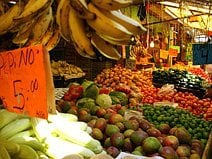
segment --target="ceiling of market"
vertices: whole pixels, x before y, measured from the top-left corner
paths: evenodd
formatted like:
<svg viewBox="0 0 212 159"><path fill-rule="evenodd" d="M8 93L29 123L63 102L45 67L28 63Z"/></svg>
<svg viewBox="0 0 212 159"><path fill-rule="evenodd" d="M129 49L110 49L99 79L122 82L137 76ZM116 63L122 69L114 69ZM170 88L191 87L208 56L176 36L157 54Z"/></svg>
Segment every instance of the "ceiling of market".
<svg viewBox="0 0 212 159"><path fill-rule="evenodd" d="M146 0L145 3L149 5L147 11L149 14L154 16L158 18L159 20L155 22L147 22L143 24L146 25L155 24L157 23L168 22L171 24L181 24L188 27L200 29L205 30L212 31L212 1L210 0L158 0Z"/></svg>

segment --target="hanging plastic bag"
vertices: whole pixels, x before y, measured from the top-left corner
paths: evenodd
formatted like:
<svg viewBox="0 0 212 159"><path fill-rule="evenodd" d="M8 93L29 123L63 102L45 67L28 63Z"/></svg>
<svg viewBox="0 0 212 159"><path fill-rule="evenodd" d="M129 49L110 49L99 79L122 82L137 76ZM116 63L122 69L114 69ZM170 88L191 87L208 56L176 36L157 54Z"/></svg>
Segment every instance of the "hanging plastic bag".
<svg viewBox="0 0 212 159"><path fill-rule="evenodd" d="M170 84L166 84L165 86L164 84L158 92L158 96L173 95L176 93L176 88L175 90L174 85Z"/></svg>

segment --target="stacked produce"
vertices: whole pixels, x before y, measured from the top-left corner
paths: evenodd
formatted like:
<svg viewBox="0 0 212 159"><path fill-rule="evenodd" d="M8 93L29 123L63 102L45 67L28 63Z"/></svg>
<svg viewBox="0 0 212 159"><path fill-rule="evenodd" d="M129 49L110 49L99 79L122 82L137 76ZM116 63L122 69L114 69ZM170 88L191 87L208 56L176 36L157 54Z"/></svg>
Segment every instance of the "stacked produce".
<svg viewBox="0 0 212 159"><path fill-rule="evenodd" d="M92 129L91 136L100 141L106 152L115 158L121 152L126 152L137 155L148 156L161 156L167 159L170 157L174 158L183 157L195 157L201 158L211 129L211 122L198 118L187 111L166 106L154 107L149 106L137 107L132 107L134 110L130 110L126 103L120 104L111 104L111 100L108 98L113 96L122 99L120 92L118 93L111 91L107 97L105 93L100 102L97 95L94 99L80 96L76 99L75 111L69 111L69 113L75 113L81 121L86 121Z"/></svg>
<svg viewBox="0 0 212 159"><path fill-rule="evenodd" d="M211 112L212 103L211 99L208 98L204 99L200 99L188 90L178 91L174 89L173 91L165 91L161 94L161 89L152 86L152 78L150 74L146 74L139 71L133 71L129 69L124 68L117 64L114 68L108 69L103 70L95 79L94 81L100 86L104 88L104 87L112 89L117 89L121 91L126 92L127 88L136 88L136 92L140 92L142 96L142 102L139 104L152 104L156 102L174 102L179 104L177 105L181 108L188 110L194 114L199 116L203 116L204 118L208 120L212 120L212 110ZM198 79L201 78L194 75L189 74L190 77L190 75L199 81L196 85L199 83L200 87L202 87L200 81L204 81L202 79ZM175 81L178 77L170 71L170 77ZM155 80L159 80L163 82L167 79L168 82L168 79L166 76L165 79L161 79L155 77ZM163 76L167 75L164 71ZM157 72L160 74L161 70ZM118 88L121 86L122 90ZM134 104L132 104L132 106L137 106ZM191 79L192 82L195 79ZM177 71L180 72L182 71ZM174 82L169 82L172 83Z"/></svg>
<svg viewBox="0 0 212 159"><path fill-rule="evenodd" d="M188 111L181 109L175 108L168 106L157 106L153 107L147 106L142 106L143 114L147 120L154 124L156 127L160 129L161 125L166 124L170 125L171 127L175 127L175 126L179 127L183 126L184 127L188 130L191 135L192 138L201 140L202 142L206 144L208 137L212 127L212 122L204 120L195 116L191 113Z"/></svg>
<svg viewBox="0 0 212 159"><path fill-rule="evenodd" d="M52 50L58 43L60 39L60 36L68 42L73 43L76 50L80 55L91 59L96 58L96 49L104 56L110 59L117 60L121 58L121 55L117 49L117 46L125 45L129 45L132 37L133 36L141 34L147 30L137 21L123 14L119 9L132 5L142 3L139 1L130 0L124 1L105 1L93 0L89 1L83 0L61 0L57 1L49 0L29 0L27 1L21 1L8 8L4 14L0 15L0 19L3 23L0 27L0 35L8 33L14 34L13 43L19 46L27 46L39 44L46 46L48 50ZM3 2L7 6L7 1Z"/></svg>
<svg viewBox="0 0 212 159"><path fill-rule="evenodd" d="M156 107L150 106L139 106L139 104L130 107L130 97L128 93L129 89L123 89L118 91L113 89L108 89L100 87L92 81L85 81L81 84L72 84L62 100L57 102L59 110L77 115L80 121L87 122L92 129L91 136L100 141L106 152L115 158L120 152L126 152L137 155L152 156L161 156L167 159L170 157L175 158L184 157L191 158L196 157L200 159L202 155L211 130L211 121L207 121L197 117L188 111L182 109L169 107L164 105ZM154 93L144 87L142 91L145 90L154 97ZM154 88L155 93L159 91L159 88Z"/></svg>
<svg viewBox="0 0 212 159"><path fill-rule="evenodd" d="M185 70L195 75L199 76L210 83L211 81L210 77L209 76L202 68L198 67L194 67L183 64L185 63L177 62L176 64L171 67L174 69L181 70Z"/></svg>
<svg viewBox="0 0 212 159"><path fill-rule="evenodd" d="M142 103L145 104L152 104L156 102L169 102L178 103L178 107L189 111L195 115L204 117L207 120L212 120L212 110L211 112L212 104L212 100L209 98L204 99L200 99L191 93L187 92L178 92L162 94L159 93L160 89L161 88L154 88L148 87L150 88L142 88L141 91L143 94L143 98Z"/></svg>
<svg viewBox="0 0 212 159"><path fill-rule="evenodd" d="M202 97L205 93L205 88L203 87L205 80L204 80L200 77L189 72L185 70L182 70L174 69L171 68L167 70L157 70L153 72L153 82L156 86L159 85L161 86L165 84L174 84L176 89L183 91L188 91L192 92L196 95L200 97Z"/></svg>
<svg viewBox="0 0 212 159"><path fill-rule="evenodd" d="M72 112L77 109L80 108L94 109L94 111L101 107L108 108L106 107L117 106L124 106L130 104L128 105L134 106L138 105L141 102L142 98L142 94L139 93L141 92L136 92L136 89L132 89L123 87L118 87L118 89L102 88L92 81L85 80L81 85L76 83L74 83L69 86L69 90L64 94L63 99L57 101L58 106L57 109L62 112ZM86 116L83 116L83 113L81 117L86 119Z"/></svg>
<svg viewBox="0 0 212 159"><path fill-rule="evenodd" d="M188 69L188 71L195 75L199 76L204 79L209 83L211 83L211 81L210 77L203 69L199 68L192 68L192 67Z"/></svg>
<svg viewBox="0 0 212 159"><path fill-rule="evenodd" d="M60 61L51 61L51 69L53 76L57 76L64 77L64 79L68 79L77 78L83 77L85 74L82 69L74 65L70 64L65 61L64 61L58 60Z"/></svg>
<svg viewBox="0 0 212 159"><path fill-rule="evenodd" d="M130 69L125 68L119 65L115 65L114 67L109 69L105 69L98 75L97 76L94 81L102 87L111 87L113 90L116 86L125 85L126 85L130 87L134 87L134 86L139 88L144 87L151 87L152 85L151 76L152 75L143 73L140 71L133 71Z"/></svg>
<svg viewBox="0 0 212 159"><path fill-rule="evenodd" d="M87 123L78 121L77 115L58 113L54 115L49 114L48 120L43 119L39 118L31 117L10 112L2 108L0 111L1 124L0 122L0 158L5 159L15 158L20 159L24 159L29 158L38 159L42 158L45 159L52 158L56 159L63 158L70 155L80 155L82 159L84 157L89 158L103 152L103 149L99 141L90 136L91 131L91 127L88 127Z"/></svg>

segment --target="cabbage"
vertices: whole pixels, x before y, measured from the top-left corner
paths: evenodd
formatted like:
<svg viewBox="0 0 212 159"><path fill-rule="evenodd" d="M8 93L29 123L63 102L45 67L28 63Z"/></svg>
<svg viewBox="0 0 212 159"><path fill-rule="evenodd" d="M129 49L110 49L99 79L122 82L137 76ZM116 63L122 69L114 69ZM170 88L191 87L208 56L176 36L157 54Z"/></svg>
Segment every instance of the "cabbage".
<svg viewBox="0 0 212 159"><path fill-rule="evenodd" d="M94 84L94 81L84 80L81 85L82 86L84 91L92 84Z"/></svg>
<svg viewBox="0 0 212 159"><path fill-rule="evenodd" d="M101 107L108 108L106 107L111 107L112 105L112 101L111 97L107 94L99 94L98 96L97 94L96 103L97 104Z"/></svg>
<svg viewBox="0 0 212 159"><path fill-rule="evenodd" d="M99 89L97 85L95 84L90 84L83 93L83 97L89 98L96 99L96 98L99 93Z"/></svg>
<svg viewBox="0 0 212 159"><path fill-rule="evenodd" d="M120 102L122 106L129 104L128 103L128 99L127 95L123 92L115 91L113 91L108 94L112 97L113 96L119 99Z"/></svg>
<svg viewBox="0 0 212 159"><path fill-rule="evenodd" d="M95 101L94 99L88 98L82 98L78 100L77 99L76 106L79 108L88 108L90 110L94 107L96 106Z"/></svg>

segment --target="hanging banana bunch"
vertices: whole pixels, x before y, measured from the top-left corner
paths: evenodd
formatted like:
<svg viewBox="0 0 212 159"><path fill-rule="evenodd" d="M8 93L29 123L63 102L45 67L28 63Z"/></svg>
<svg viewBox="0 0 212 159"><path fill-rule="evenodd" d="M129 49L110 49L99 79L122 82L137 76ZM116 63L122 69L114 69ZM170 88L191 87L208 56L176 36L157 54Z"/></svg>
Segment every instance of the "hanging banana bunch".
<svg viewBox="0 0 212 159"><path fill-rule="evenodd" d="M4 14L0 14L0 21L3 22L0 26L0 36L9 32L14 34L12 41L15 44L19 46L27 46L39 44L43 44L49 51L56 47L61 37L68 42L73 44L77 52L82 56L92 59L96 58L96 51L108 58L113 60L117 60L121 58L121 54L117 51L117 46L125 45L129 45L132 37L143 33L147 30L141 24L141 23L123 14L119 9L132 5L141 3L140 0L106 0L102 1L98 0L60 0L56 1L52 0L30 0L26 1L19 1L7 10ZM55 8L52 7L56 4Z"/></svg>

